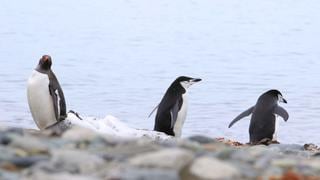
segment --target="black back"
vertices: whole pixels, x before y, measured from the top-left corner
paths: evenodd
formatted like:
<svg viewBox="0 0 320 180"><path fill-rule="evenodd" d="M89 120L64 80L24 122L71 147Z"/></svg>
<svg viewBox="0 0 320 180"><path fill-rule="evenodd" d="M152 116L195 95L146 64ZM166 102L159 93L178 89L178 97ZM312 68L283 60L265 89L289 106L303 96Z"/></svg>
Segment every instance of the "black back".
<svg viewBox="0 0 320 180"><path fill-rule="evenodd" d="M266 138L272 139L275 131L275 123L276 117L274 114L275 109L278 105L277 103L278 99L278 95L281 94L278 90L270 90L263 94L259 97L254 109L252 113L249 130L250 138L250 142L253 143L257 143L263 139Z"/></svg>

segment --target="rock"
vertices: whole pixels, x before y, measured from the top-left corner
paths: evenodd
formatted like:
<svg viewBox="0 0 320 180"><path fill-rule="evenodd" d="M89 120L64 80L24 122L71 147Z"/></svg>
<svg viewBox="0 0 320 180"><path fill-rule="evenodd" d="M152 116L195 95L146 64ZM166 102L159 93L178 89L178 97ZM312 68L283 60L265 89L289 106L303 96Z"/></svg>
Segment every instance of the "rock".
<svg viewBox="0 0 320 180"><path fill-rule="evenodd" d="M273 152L267 149L266 146L262 145L257 145L255 146L251 146L242 148L238 150L232 154L231 153L231 158L235 160L239 160L240 161L249 163L253 163L258 159L263 156L267 155L268 154L273 154Z"/></svg>
<svg viewBox="0 0 320 180"><path fill-rule="evenodd" d="M9 172L1 170L0 171L0 179L3 180L16 180L20 179L18 174L17 173Z"/></svg>
<svg viewBox="0 0 320 180"><path fill-rule="evenodd" d="M271 162L272 165L275 166L282 168L291 168L298 164L298 160L297 159L289 158L282 158L280 159L273 159Z"/></svg>
<svg viewBox="0 0 320 180"><path fill-rule="evenodd" d="M201 157L197 159L196 159L194 163L191 165L190 170L191 175L197 179L232 179L241 177L241 174L236 167L232 166L230 163L224 162L215 158L205 157Z"/></svg>
<svg viewBox="0 0 320 180"><path fill-rule="evenodd" d="M147 141L143 140L143 141L138 140L134 141L131 140L131 141L120 143L117 145L113 147L110 147L103 149L104 153L108 153L108 154L113 156L117 158L118 159L124 159L128 158L132 156L137 156L135 155L140 154L147 153L153 151L157 151L161 149L161 146L148 140Z"/></svg>
<svg viewBox="0 0 320 180"><path fill-rule="evenodd" d="M154 152L147 153L139 155L130 159L129 162L132 165L140 167L149 167L158 168L173 169L179 171L190 163L193 159L193 155L190 151L181 149L174 148L172 149L166 149Z"/></svg>
<svg viewBox="0 0 320 180"><path fill-rule="evenodd" d="M197 136L192 136L188 138L188 140L200 143L201 144L203 144L214 143L218 141L216 140L215 139L200 135L195 135Z"/></svg>
<svg viewBox="0 0 320 180"><path fill-rule="evenodd" d="M11 147L6 147L0 146L0 162L7 161L8 161L14 157L15 155L14 149L10 148Z"/></svg>
<svg viewBox="0 0 320 180"><path fill-rule="evenodd" d="M179 175L176 171L167 169L160 169L140 168L124 168L126 169L120 168L122 169L118 169L116 172L112 172L106 179L115 179L134 180L178 180L180 179Z"/></svg>
<svg viewBox="0 0 320 180"><path fill-rule="evenodd" d="M100 169L104 164L105 163L103 159L95 155L88 153L90 152L71 150L58 150L53 152L52 159L50 163L53 164L57 171L63 171L73 173L91 173Z"/></svg>
<svg viewBox="0 0 320 180"><path fill-rule="evenodd" d="M11 141L11 139L8 135L4 133L0 133L0 144L4 145L8 145Z"/></svg>
<svg viewBox="0 0 320 180"><path fill-rule="evenodd" d="M48 156L38 155L37 156L21 157L16 157L11 159L10 162L11 163L18 167L23 168L25 168L31 166L36 163L41 161L45 161L50 159L49 158Z"/></svg>
<svg viewBox="0 0 320 180"><path fill-rule="evenodd" d="M315 170L315 171L320 172L320 159L310 159L312 160L307 160L309 161L304 162L305 166L308 166Z"/></svg>
<svg viewBox="0 0 320 180"><path fill-rule="evenodd" d="M28 177L21 178L21 180L100 180L100 178L94 177L95 176L83 175L79 175L67 173L62 173L50 174L40 171L38 172L37 172L27 176Z"/></svg>
<svg viewBox="0 0 320 180"><path fill-rule="evenodd" d="M312 144L305 144L304 147L305 150L315 152L320 152L320 148L316 145L311 143Z"/></svg>
<svg viewBox="0 0 320 180"><path fill-rule="evenodd" d="M92 130L78 126L75 126L65 132L62 136L62 138L73 141L90 141L94 139L94 138L98 136L98 134Z"/></svg>
<svg viewBox="0 0 320 180"><path fill-rule="evenodd" d="M11 147L23 149L25 151L30 154L47 153L48 153L49 149L47 145L35 137L27 136L15 136L10 144Z"/></svg>
<svg viewBox="0 0 320 180"><path fill-rule="evenodd" d="M301 151L305 150L304 149L304 147L300 145L294 144L272 144L267 147L272 150L273 150L277 149L276 150L283 152Z"/></svg>

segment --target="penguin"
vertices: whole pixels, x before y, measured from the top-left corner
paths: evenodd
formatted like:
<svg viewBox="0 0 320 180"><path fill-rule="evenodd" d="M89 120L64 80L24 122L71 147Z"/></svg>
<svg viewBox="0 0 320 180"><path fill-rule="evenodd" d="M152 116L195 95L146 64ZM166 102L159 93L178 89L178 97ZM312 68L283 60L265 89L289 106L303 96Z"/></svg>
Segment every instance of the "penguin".
<svg viewBox="0 0 320 180"><path fill-rule="evenodd" d="M186 118L188 106L187 90L191 85L202 80L198 78L193 78L184 76L180 76L173 82L167 90L164 96L158 106L150 113L149 118L153 112L157 109L155 120L154 130L156 131L163 132L169 135L177 137L181 137L182 127Z"/></svg>
<svg viewBox="0 0 320 180"><path fill-rule="evenodd" d="M43 55L39 61L38 65L32 73L28 80L27 87L27 95L29 107L32 115L33 119L40 130L45 129L58 122L63 120L67 117L66 108L66 104L64 94L60 85L54 73L51 69L52 61L51 57L48 55Z"/></svg>
<svg viewBox="0 0 320 180"><path fill-rule="evenodd" d="M236 122L243 118L252 114L249 129L250 141L249 143L253 145L258 144L264 144L266 140L268 143L273 142L277 143L276 130L276 115L281 116L285 122L289 119L289 115L287 111L282 107L278 105L278 102L288 103L283 97L280 91L274 89L266 92L261 95L258 99L255 105L243 112L239 115L229 124L229 128L233 126Z"/></svg>

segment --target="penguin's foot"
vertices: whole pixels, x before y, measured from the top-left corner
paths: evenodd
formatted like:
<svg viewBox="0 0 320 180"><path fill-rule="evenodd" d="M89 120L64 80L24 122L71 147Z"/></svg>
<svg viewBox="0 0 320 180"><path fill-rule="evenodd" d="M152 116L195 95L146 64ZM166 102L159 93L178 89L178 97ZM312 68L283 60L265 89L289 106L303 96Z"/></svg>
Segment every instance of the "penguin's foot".
<svg viewBox="0 0 320 180"><path fill-rule="evenodd" d="M55 136L59 136L61 135L71 127L71 123L69 121L65 120L61 121L59 121L52 125L48 127L46 127L44 131L48 134L46 135Z"/></svg>
<svg viewBox="0 0 320 180"><path fill-rule="evenodd" d="M277 144L271 140L273 139L267 138L265 138L257 142L251 142L248 144L253 145L266 145L267 146L271 144Z"/></svg>

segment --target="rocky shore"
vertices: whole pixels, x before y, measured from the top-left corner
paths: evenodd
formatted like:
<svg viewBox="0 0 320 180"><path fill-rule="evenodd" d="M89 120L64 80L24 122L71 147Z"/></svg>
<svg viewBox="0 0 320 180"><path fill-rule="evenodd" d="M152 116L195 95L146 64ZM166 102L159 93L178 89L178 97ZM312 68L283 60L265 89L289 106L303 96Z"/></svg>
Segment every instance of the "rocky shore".
<svg viewBox="0 0 320 180"><path fill-rule="evenodd" d="M78 127L74 127L59 135L49 130L41 133L37 131L19 129L1 128L0 133L0 180L7 180L55 180L59 179L72 180L97 180L104 179L119 180L123 179L136 180L175 180L182 179L189 180L212 179L262 179L283 180L308 179L313 180L320 179L320 155L318 147L312 144L301 145L291 144L272 144L268 146L262 145L250 146L221 138L217 139L201 136L195 136L185 139L154 139L147 137L135 139L123 139L96 133L90 130Z"/></svg>

